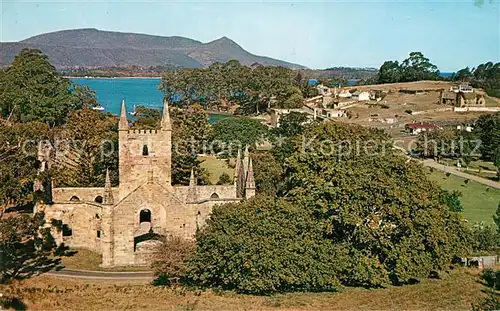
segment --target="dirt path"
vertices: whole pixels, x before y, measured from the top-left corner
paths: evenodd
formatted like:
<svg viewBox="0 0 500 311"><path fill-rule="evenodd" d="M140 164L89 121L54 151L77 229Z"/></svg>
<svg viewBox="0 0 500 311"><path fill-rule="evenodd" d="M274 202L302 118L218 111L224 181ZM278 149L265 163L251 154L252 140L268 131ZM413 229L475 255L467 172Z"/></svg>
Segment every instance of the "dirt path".
<svg viewBox="0 0 500 311"><path fill-rule="evenodd" d="M117 280L138 280L149 281L153 280L153 274L151 271L137 272L116 272L96 271L80 270L66 269L62 269L64 270L47 272L46 274L52 276L72 278L91 279Z"/></svg>

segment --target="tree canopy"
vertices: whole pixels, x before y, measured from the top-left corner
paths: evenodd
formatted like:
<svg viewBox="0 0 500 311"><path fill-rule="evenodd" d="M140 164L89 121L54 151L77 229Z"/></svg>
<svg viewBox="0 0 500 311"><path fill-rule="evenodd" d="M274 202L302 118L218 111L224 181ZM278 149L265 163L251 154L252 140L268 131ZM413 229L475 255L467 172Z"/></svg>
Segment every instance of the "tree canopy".
<svg viewBox="0 0 500 311"><path fill-rule="evenodd" d="M264 294L280 291L309 290L334 290L342 285L372 287L415 282L449 268L455 256L465 255L470 251L469 231L460 214L452 211L440 188L428 180L422 167L392 152L392 143L384 132L356 126L324 122L307 130L302 137L296 137L292 154L284 161L284 184L279 198L257 198L239 205L231 204L215 208L213 216L198 235L197 250L187 275L191 281L204 286L238 290L244 292Z"/></svg>
<svg viewBox="0 0 500 311"><path fill-rule="evenodd" d="M47 123L52 127L64 123L69 113L86 105L92 106L96 104L94 95L88 88L74 85L68 80L59 75L49 61L48 57L42 54L40 50L28 49L23 49L15 58L11 65L0 75L0 116L5 119L16 120L23 122L36 120Z"/></svg>
<svg viewBox="0 0 500 311"><path fill-rule="evenodd" d="M482 88L486 91L488 95L496 97L500 97L500 62L494 63L490 61L479 65L471 70L467 67L462 69L457 72L454 78L457 80L471 83L473 87Z"/></svg>
<svg viewBox="0 0 500 311"><path fill-rule="evenodd" d="M238 61L232 60L225 63L215 63L206 68L191 69L187 68L179 69L168 72L163 76L160 88L164 93L166 98L170 100L177 106L182 107L197 103L210 110L228 110L232 107L240 106L238 111L243 114L249 114L258 113L262 110L270 107L291 108L299 106L302 101L302 94L299 86L295 82L295 73L290 69L282 67L260 66L253 68L241 65Z"/></svg>
<svg viewBox="0 0 500 311"><path fill-rule="evenodd" d="M377 79L377 83L386 83L407 82L425 80L436 80L439 76L439 71L435 65L431 63L429 59L424 56L422 52L411 52L408 57L400 63L397 61L387 61L380 67Z"/></svg>

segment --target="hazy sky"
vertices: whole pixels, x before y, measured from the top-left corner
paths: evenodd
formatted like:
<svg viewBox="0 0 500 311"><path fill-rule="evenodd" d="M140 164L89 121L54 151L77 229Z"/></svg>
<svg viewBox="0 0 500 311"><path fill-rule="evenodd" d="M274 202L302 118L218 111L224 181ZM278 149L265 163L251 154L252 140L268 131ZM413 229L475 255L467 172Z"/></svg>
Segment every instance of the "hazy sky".
<svg viewBox="0 0 500 311"><path fill-rule="evenodd" d="M303 2L265 1L254 2L162 1L56 1L1 0L1 20L0 41L18 41L40 33L73 28L95 28L103 30L144 33L167 36L176 35L189 37L204 42L227 36L252 53L277 58L315 68L338 66L378 67L386 60L402 60L412 51L421 51L443 71L454 71L466 66L473 66L483 62L500 60L500 17L499 0L397 1L339 1Z"/></svg>

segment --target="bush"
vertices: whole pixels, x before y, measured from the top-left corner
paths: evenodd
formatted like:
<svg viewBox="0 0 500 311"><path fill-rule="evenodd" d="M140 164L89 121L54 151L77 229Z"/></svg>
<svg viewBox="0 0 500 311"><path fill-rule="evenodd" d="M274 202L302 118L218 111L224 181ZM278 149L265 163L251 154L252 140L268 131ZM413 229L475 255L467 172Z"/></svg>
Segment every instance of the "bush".
<svg viewBox="0 0 500 311"><path fill-rule="evenodd" d="M155 277L154 284L157 285L170 285L173 279L182 280L187 270L186 260L193 256L195 249L195 244L193 241L189 241L180 237L173 236L173 237L163 239L161 244L157 248L153 256L153 262L151 266L154 272Z"/></svg>
<svg viewBox="0 0 500 311"><path fill-rule="evenodd" d="M219 177L219 179L217 183L217 185L227 185L232 183L231 177L225 172L223 172Z"/></svg>
<svg viewBox="0 0 500 311"><path fill-rule="evenodd" d="M405 110L405 114L406 113L411 115L413 111L411 110Z"/></svg>
<svg viewBox="0 0 500 311"><path fill-rule="evenodd" d="M500 270L484 269L482 273L481 277L485 282L487 286L491 288L496 290L500 290Z"/></svg>

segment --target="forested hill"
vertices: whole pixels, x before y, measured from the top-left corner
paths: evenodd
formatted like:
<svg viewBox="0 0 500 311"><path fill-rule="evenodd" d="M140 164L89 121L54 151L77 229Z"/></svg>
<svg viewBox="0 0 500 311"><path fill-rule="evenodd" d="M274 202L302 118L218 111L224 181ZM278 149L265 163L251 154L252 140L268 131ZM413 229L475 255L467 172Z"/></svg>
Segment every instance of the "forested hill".
<svg viewBox="0 0 500 311"><path fill-rule="evenodd" d="M11 63L14 57L24 48L34 48L39 49L50 58L51 63L58 68L128 66L134 65L146 67L155 66L173 66L194 68L205 67L215 62L225 62L234 58L244 65L258 63L263 65L282 66L292 68L304 68L303 66L249 53L231 39L225 37L206 43L179 36L167 37L130 33L113 32L94 29L76 29L53 32L39 35L17 42L8 42L0 43L0 66L6 66Z"/></svg>

